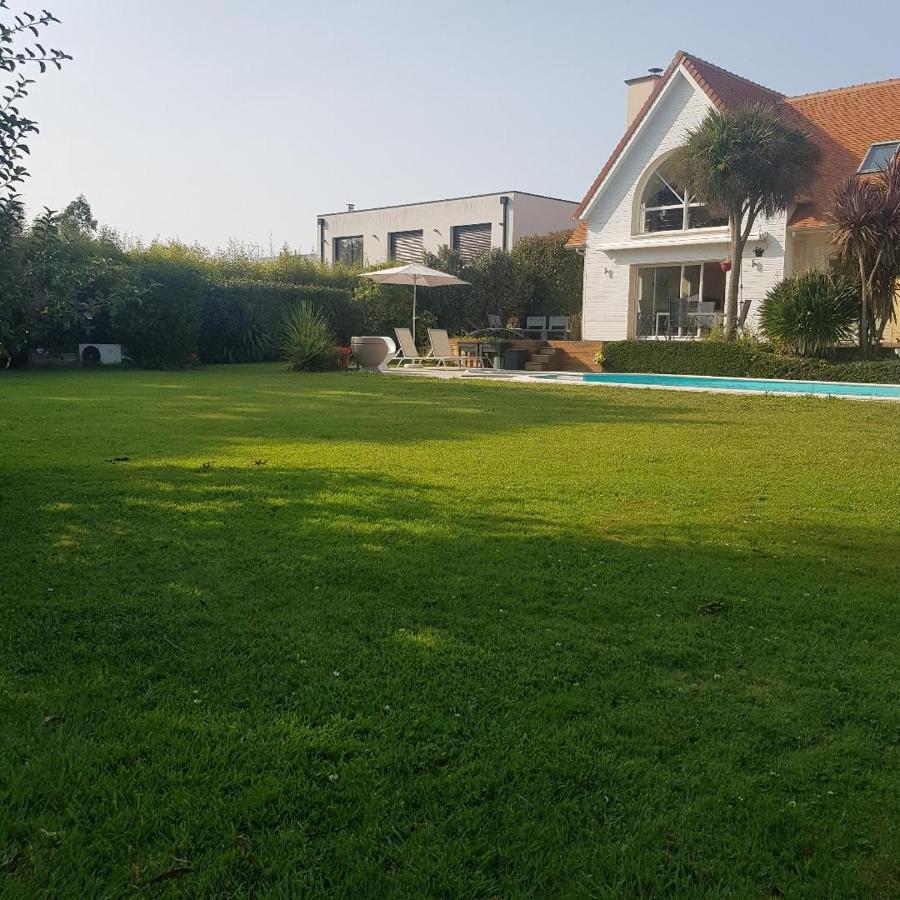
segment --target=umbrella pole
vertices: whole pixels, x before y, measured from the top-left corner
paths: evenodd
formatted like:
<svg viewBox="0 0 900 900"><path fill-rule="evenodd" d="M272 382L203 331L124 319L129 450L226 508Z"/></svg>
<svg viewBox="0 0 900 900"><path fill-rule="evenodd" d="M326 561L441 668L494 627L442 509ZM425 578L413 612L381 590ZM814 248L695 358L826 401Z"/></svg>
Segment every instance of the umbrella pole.
<svg viewBox="0 0 900 900"><path fill-rule="evenodd" d="M417 280L416 276L413 276L413 303L412 326L412 332L414 345L416 345L416 304L417 284Z"/></svg>

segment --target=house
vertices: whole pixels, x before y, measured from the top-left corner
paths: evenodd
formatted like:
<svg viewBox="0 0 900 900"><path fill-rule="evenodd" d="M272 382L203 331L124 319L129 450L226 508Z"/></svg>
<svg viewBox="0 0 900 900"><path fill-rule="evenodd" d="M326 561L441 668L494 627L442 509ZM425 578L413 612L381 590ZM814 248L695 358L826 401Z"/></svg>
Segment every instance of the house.
<svg viewBox="0 0 900 900"><path fill-rule="evenodd" d="M900 79L789 97L680 51L665 72L655 69L648 75L628 81L626 131L575 212L579 223L568 244L585 254L582 331L586 340L694 338L721 321L726 293L728 238L727 222L683 193L667 172L667 159L709 112L760 102L773 105L792 126L804 129L821 149L821 161L812 186L791 210L756 225L746 248L742 268L739 302L749 304L748 324L752 327L764 294L786 275L827 266L832 251L829 212L832 195L842 180L858 172L871 171L900 148Z"/></svg>
<svg viewBox="0 0 900 900"><path fill-rule="evenodd" d="M321 215L317 218L319 259L325 263L372 264L395 260L403 262L421 262L423 251L435 252L444 244L460 252L464 258L471 258L483 251L494 248L508 250L522 237L571 230L577 202L558 199L520 191L503 192L377 208L356 210L351 203L346 211Z"/></svg>

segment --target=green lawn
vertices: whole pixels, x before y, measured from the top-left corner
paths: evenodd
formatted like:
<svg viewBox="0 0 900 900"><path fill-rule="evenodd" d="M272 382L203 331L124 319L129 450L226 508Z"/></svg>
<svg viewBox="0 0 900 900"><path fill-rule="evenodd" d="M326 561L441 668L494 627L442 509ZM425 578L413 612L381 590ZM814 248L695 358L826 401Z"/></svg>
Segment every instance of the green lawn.
<svg viewBox="0 0 900 900"><path fill-rule="evenodd" d="M303 376L270 365L179 372L7 373L0 375L0 895L12 897L189 896L516 897L896 897L900 891L900 616L900 405L817 399L782 399L339 375Z"/></svg>

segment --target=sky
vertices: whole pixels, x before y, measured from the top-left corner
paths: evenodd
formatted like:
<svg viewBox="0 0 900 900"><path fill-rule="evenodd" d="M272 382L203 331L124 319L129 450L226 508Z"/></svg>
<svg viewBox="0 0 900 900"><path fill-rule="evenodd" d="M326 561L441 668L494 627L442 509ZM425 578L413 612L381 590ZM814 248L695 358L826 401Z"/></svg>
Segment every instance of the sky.
<svg viewBox="0 0 900 900"><path fill-rule="evenodd" d="M13 11L48 6L63 22L48 31L44 42L74 55L63 71L42 76L21 112L38 121L42 132L31 141L30 179L23 191L31 214L46 206L59 210L78 194L86 195L98 220L135 239L174 238L216 249L235 239L265 254L286 244L306 252L314 246L317 215L355 205L360 208L514 189L579 200L624 131L625 79L668 64L680 48L789 95L900 76L900 3L867 0L864 17L854 17L852 4L830 0L759 3L484 0L313 1L281 0L10 0Z"/></svg>

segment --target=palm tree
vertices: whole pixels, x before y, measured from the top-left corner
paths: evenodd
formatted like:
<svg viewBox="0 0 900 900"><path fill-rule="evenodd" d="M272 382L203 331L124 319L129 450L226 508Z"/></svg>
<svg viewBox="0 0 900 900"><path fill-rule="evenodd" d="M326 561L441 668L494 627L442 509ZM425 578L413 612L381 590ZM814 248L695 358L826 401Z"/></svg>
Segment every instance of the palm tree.
<svg viewBox="0 0 900 900"><path fill-rule="evenodd" d="M895 157L885 168L872 177L854 176L845 181L834 194L832 217L836 226L832 239L839 258L857 266L861 288L861 308L859 334L859 347L864 356L868 356L871 345L880 341L887 323L894 316L894 295L900 273L900 157Z"/></svg>
<svg viewBox="0 0 900 900"><path fill-rule="evenodd" d="M784 123L771 105L751 104L724 111L712 110L698 127L689 131L684 144L675 152L672 164L676 180L695 199L706 203L727 213L730 232L730 259L732 270L727 291L725 311L725 337L732 340L737 325L744 323L748 309L743 309L738 323L738 299L743 251L759 216L771 217L791 206L813 179L820 152L805 133Z"/></svg>

